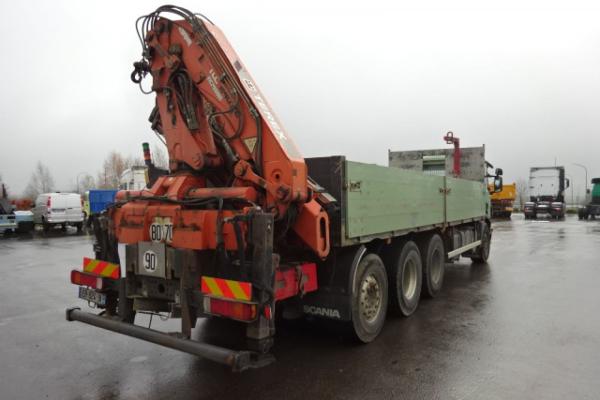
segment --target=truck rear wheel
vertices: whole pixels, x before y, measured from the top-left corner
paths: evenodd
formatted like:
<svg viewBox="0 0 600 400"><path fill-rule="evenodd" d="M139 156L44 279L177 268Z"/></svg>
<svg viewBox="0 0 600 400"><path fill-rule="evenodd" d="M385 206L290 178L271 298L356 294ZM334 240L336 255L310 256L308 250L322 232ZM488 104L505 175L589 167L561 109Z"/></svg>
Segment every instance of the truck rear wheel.
<svg viewBox="0 0 600 400"><path fill-rule="evenodd" d="M478 246L470 257L474 263L483 263L487 262L490 253L491 237L491 233L488 224L485 224L483 230L481 239L482 243L480 246Z"/></svg>
<svg viewBox="0 0 600 400"><path fill-rule="evenodd" d="M363 343L368 343L374 340L378 336L382 329L384 324L387 311L388 299L388 281L386 271L382 260L375 254L368 254L362 258L357 267L353 284L352 297L352 330L356 338Z"/></svg>
<svg viewBox="0 0 600 400"><path fill-rule="evenodd" d="M392 248L392 251L388 258L389 278L392 295L392 303L397 305L401 315L406 316L410 316L418 307L421 292L422 280L422 261L418 246L412 241L408 241L403 245L399 244Z"/></svg>
<svg viewBox="0 0 600 400"><path fill-rule="evenodd" d="M424 244L421 248L422 261L423 277L422 292L425 296L433 298L439 293L443 285L443 281L445 269L445 252L443 240L438 234L433 234Z"/></svg>

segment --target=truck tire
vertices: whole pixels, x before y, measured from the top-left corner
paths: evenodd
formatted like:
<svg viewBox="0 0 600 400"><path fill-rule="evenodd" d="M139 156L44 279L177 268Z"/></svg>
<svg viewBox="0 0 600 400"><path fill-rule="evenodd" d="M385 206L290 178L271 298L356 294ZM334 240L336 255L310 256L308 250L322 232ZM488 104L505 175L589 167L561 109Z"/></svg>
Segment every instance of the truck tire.
<svg viewBox="0 0 600 400"><path fill-rule="evenodd" d="M426 297L434 298L442 289L445 269L445 251L443 241L439 234L434 234L426 240L421 248L422 264L423 273L422 294Z"/></svg>
<svg viewBox="0 0 600 400"><path fill-rule="evenodd" d="M352 298L351 296L352 314L351 329L356 339L363 343L368 343L374 340L380 333L384 325L387 311L388 299L388 280L385 267L380 257L375 254L367 254L362 259L356 268L355 277L352 286Z"/></svg>
<svg viewBox="0 0 600 400"><path fill-rule="evenodd" d="M408 241L403 244L399 243L391 249L388 259L388 276L389 276L392 304L397 305L397 309L393 308L401 315L407 317L414 313L418 306L421 293L422 281L423 276L421 255L418 247L414 241Z"/></svg>
<svg viewBox="0 0 600 400"><path fill-rule="evenodd" d="M76 223L77 232L80 233L78 232L82 232L83 224L83 222L78 222L80 223Z"/></svg>
<svg viewBox="0 0 600 400"><path fill-rule="evenodd" d="M471 260L475 263L483 263L487 262L490 253L491 237L491 233L488 224L485 224L483 229L482 238L482 244L476 248L472 255L470 256Z"/></svg>

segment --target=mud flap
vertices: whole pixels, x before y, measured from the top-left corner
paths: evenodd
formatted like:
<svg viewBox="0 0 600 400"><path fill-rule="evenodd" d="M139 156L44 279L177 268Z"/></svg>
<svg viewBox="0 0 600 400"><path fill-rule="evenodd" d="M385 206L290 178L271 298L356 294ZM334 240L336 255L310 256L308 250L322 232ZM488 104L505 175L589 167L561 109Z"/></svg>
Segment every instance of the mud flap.
<svg viewBox="0 0 600 400"><path fill-rule="evenodd" d="M325 264L319 266L319 291L308 294L301 299L302 310L304 314L324 318L341 321L352 321L352 289L355 277L356 270L360 261L367 252L366 246L361 245L341 249Z"/></svg>

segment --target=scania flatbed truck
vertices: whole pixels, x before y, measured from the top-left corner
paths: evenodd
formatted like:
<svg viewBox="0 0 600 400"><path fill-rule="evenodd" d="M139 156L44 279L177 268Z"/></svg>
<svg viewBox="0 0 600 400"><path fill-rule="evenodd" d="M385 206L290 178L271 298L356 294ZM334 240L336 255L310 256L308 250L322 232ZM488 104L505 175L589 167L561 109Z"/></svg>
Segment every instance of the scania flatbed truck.
<svg viewBox="0 0 600 400"><path fill-rule="evenodd" d="M94 221L95 257L84 259L83 268L71 271L71 282L79 286L79 297L103 310L98 314L71 307L65 314L70 319L204 357L239 370L261 366L273 361L271 350L275 335L275 322L280 314L306 314L338 321L358 342L373 342L383 328L388 311L408 317L416 311L422 294L434 298L442 288L446 263L462 256L479 263L487 261L491 244L490 201L486 183L350 161L343 156L304 158L222 32L210 20L179 7L165 5L137 20L143 50L142 59L134 64L132 80L140 85L144 76L151 76L156 105L150 116L152 128L166 143L170 161L169 170L152 180L147 189L118 191L114 205ZM236 350L192 340L191 332L199 318L229 318L246 325L246 348ZM181 319L181 331L174 335L134 324L137 312L154 313ZM150 157L145 145L146 162Z"/></svg>

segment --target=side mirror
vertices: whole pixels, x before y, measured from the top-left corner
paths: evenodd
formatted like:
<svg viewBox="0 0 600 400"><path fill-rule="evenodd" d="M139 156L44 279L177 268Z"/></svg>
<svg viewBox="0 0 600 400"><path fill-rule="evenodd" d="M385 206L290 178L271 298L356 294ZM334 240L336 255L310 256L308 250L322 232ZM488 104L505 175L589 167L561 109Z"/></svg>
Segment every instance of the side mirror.
<svg viewBox="0 0 600 400"><path fill-rule="evenodd" d="M569 188L570 186L570 179L566 179L566 187L564 188Z"/></svg>
<svg viewBox="0 0 600 400"><path fill-rule="evenodd" d="M589 194L591 193L591 191L588 187L588 189L586 189L586 193Z"/></svg>
<svg viewBox="0 0 600 400"><path fill-rule="evenodd" d="M495 173L496 176L501 176L503 175L503 171L502 168L496 168Z"/></svg>
<svg viewBox="0 0 600 400"><path fill-rule="evenodd" d="M494 192L496 193L502 191L503 187L503 180L502 176L496 176L494 180Z"/></svg>

